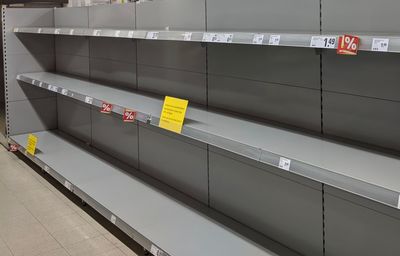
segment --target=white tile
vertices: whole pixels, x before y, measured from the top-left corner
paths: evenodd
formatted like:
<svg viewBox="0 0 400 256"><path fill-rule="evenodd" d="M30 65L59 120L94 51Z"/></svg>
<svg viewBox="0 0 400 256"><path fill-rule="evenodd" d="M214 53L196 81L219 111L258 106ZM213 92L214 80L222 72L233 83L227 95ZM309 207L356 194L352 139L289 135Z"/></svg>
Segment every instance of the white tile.
<svg viewBox="0 0 400 256"><path fill-rule="evenodd" d="M66 231L71 230L76 227L82 226L88 224L85 220L76 213L72 213L74 214L62 216L58 218L49 219L43 222L42 223L49 232L52 233L62 230Z"/></svg>
<svg viewBox="0 0 400 256"><path fill-rule="evenodd" d="M65 250L66 249L60 248L55 250L54 250L43 253L37 256L69 256Z"/></svg>
<svg viewBox="0 0 400 256"><path fill-rule="evenodd" d="M96 256L102 253L108 252L114 250L116 247L110 242L105 238L103 236L99 236L91 239L85 240L81 242L66 247L67 252L72 256Z"/></svg>
<svg viewBox="0 0 400 256"><path fill-rule="evenodd" d="M28 238L21 239L17 239L10 241L6 241L14 256L35 256L51 251L61 248L60 244L50 235L43 236L31 236Z"/></svg>
<svg viewBox="0 0 400 256"><path fill-rule="evenodd" d="M13 256L11 252L7 246L6 246L1 247L0 245L0 255L3 256Z"/></svg>
<svg viewBox="0 0 400 256"><path fill-rule="evenodd" d="M96 237L101 235L100 233L89 224L88 224L74 228L70 230L61 230L57 231L52 234L55 239L63 246L65 247L82 241L88 239Z"/></svg>

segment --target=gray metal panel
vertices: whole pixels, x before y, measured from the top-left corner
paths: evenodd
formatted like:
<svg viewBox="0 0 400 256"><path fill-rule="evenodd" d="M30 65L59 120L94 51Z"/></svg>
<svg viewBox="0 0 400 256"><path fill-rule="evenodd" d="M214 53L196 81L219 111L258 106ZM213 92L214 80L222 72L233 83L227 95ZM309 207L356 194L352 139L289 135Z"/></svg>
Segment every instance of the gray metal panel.
<svg viewBox="0 0 400 256"><path fill-rule="evenodd" d="M103 82L109 84L113 86L121 86L136 89L136 64L134 63L115 61L104 59L94 58L90 58L90 78L94 80Z"/></svg>
<svg viewBox="0 0 400 256"><path fill-rule="evenodd" d="M47 98L27 100L11 102L8 102L8 113L10 117L13 117L8 120L9 131L9 135L14 135L24 133L46 130L53 129L57 128L57 118L56 97Z"/></svg>
<svg viewBox="0 0 400 256"><path fill-rule="evenodd" d="M29 34L22 34L8 33L6 37L7 54L50 54L54 52L54 36L49 35Z"/></svg>
<svg viewBox="0 0 400 256"><path fill-rule="evenodd" d="M89 27L94 28L107 28L130 29L135 29L135 3L127 3L129 4L97 5L89 7Z"/></svg>
<svg viewBox="0 0 400 256"><path fill-rule="evenodd" d="M356 58L344 58L334 52L327 51L323 58L323 89L328 91L339 92L370 97L400 101L400 90L399 85L400 81L399 72L397 68L400 64L400 55L394 54L384 54L364 52L360 52Z"/></svg>
<svg viewBox="0 0 400 256"><path fill-rule="evenodd" d="M138 64L153 66L197 72L206 73L206 48L202 47L200 43L174 42L170 41L162 41L142 40L138 42Z"/></svg>
<svg viewBox="0 0 400 256"><path fill-rule="evenodd" d="M88 8L86 7L71 7L69 8L58 8L54 9L55 28L56 27L88 27Z"/></svg>
<svg viewBox="0 0 400 256"><path fill-rule="evenodd" d="M24 100L28 98L38 98L49 97L50 95L48 92L28 86L18 82L16 78L18 74L26 72L49 71L54 70L54 55L50 54L49 55L13 54L8 54L6 72L7 70L7 80L8 94L7 92L8 101L13 101Z"/></svg>
<svg viewBox="0 0 400 256"><path fill-rule="evenodd" d="M260 81L286 84L309 88L320 89L320 59L313 49L265 47L240 45L232 45L210 44L208 54L209 73L214 74Z"/></svg>
<svg viewBox="0 0 400 256"><path fill-rule="evenodd" d="M5 30L10 33L9 31L15 27L23 26L38 27L54 27L54 16L52 8L6 8L5 14L5 21L3 25L5 25Z"/></svg>
<svg viewBox="0 0 400 256"><path fill-rule="evenodd" d="M69 99L63 96L58 96L57 99L58 125L58 129L68 134L85 142L90 143L91 141L91 118L90 107L77 101Z"/></svg>
<svg viewBox="0 0 400 256"><path fill-rule="evenodd" d="M209 75L208 96L208 101L210 106L226 109L248 115L250 115L272 120L316 131L321 131L320 119L321 115L320 104L320 90L315 90L302 88L247 80L221 76Z"/></svg>
<svg viewBox="0 0 400 256"><path fill-rule="evenodd" d="M206 19L205 8L205 0L169 0L167 1L151 1L139 2L137 5L137 29L159 29L163 30L167 28L174 30L205 30Z"/></svg>
<svg viewBox="0 0 400 256"><path fill-rule="evenodd" d="M248 0L244 1L240 0L207 0L207 25L209 30L242 31L286 31L309 32L319 32L320 26L320 2L317 0L267 0Z"/></svg>
<svg viewBox="0 0 400 256"><path fill-rule="evenodd" d="M98 108L92 108L92 145L102 151L107 153L120 160L138 169L138 126L136 122L135 124L129 123L124 123L121 116L115 116L111 114L101 114Z"/></svg>
<svg viewBox="0 0 400 256"><path fill-rule="evenodd" d="M400 245L398 239L400 236L400 215L398 210L390 209L386 209L392 211L396 211L397 216L391 215L387 215L387 213L378 211L374 208L370 208L370 204L365 205L356 200L342 199L343 192L332 190L325 194L325 226L326 256L337 256L335 255L347 256L361 255L370 256L382 255L389 256L397 256L400 249Z"/></svg>
<svg viewBox="0 0 400 256"><path fill-rule="evenodd" d="M79 56L89 56L89 41L87 38L83 37L76 37L57 35L55 41L56 46L55 48L56 54L76 55Z"/></svg>
<svg viewBox="0 0 400 256"><path fill-rule="evenodd" d="M400 103L391 101L363 97L329 92L323 92L324 109L324 130L325 134L329 134L376 145L396 150L400 150L400 135L398 131L398 127L400 123L400 118L398 114L400 110Z"/></svg>
<svg viewBox="0 0 400 256"><path fill-rule="evenodd" d="M138 86L139 90L165 95L173 96L187 99L191 101L205 105L207 103L206 74L161 68L143 65L138 65Z"/></svg>
<svg viewBox="0 0 400 256"><path fill-rule="evenodd" d="M132 40L113 38L90 38L90 58L99 58L118 61L128 62L134 64L136 63L136 41Z"/></svg>
<svg viewBox="0 0 400 256"><path fill-rule="evenodd" d="M181 139L176 139L164 134L157 132L155 128L139 126L139 132L140 136L139 145L139 151L140 169L144 172L192 197L208 204L208 181L207 158L207 151L205 143L202 147L188 143Z"/></svg>
<svg viewBox="0 0 400 256"><path fill-rule="evenodd" d="M400 33L400 21L398 21L398 10L400 7L400 2L395 0L383 0L379 1L367 0L322 0L322 28L323 32L338 32L369 33L373 32L382 34L383 33Z"/></svg>
<svg viewBox="0 0 400 256"><path fill-rule="evenodd" d="M209 151L210 199L211 206L273 239L304 255L322 255L323 242L322 237L323 228L322 213L322 195L321 191L273 174L272 167L265 166L264 170L253 167L240 161L240 158L234 159Z"/></svg>
<svg viewBox="0 0 400 256"><path fill-rule="evenodd" d="M67 73L68 74L77 75L82 77L89 78L89 58L80 56L62 54L58 54L56 60L56 66L57 72Z"/></svg>

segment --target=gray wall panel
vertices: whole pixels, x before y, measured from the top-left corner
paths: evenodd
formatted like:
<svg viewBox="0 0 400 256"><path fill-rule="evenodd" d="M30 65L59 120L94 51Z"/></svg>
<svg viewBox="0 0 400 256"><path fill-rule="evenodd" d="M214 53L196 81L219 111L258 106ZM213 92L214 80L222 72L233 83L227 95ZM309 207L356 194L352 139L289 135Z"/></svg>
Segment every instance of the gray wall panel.
<svg viewBox="0 0 400 256"><path fill-rule="evenodd" d="M19 134L39 131L53 129L57 129L57 115L56 100L56 97L47 98L17 101L13 102L8 102L8 110L10 118L9 123L9 135L14 135Z"/></svg>
<svg viewBox="0 0 400 256"><path fill-rule="evenodd" d="M130 3L126 4L101 5L89 7L89 27L94 28L114 28L135 29L135 3Z"/></svg>
<svg viewBox="0 0 400 256"><path fill-rule="evenodd" d="M165 30L167 27L172 30L205 30L205 0L170 0L166 1L151 1L139 2L137 5L137 29L158 29Z"/></svg>
<svg viewBox="0 0 400 256"><path fill-rule="evenodd" d="M138 41L138 64L153 66L197 72L206 73L206 48L202 47L200 43L175 42L171 41L140 40L142 41Z"/></svg>
<svg viewBox="0 0 400 256"><path fill-rule="evenodd" d="M89 58L87 57L78 56L72 55L58 54L56 58L56 68L58 72L59 72L80 76L85 78L89 78Z"/></svg>
<svg viewBox="0 0 400 256"><path fill-rule="evenodd" d="M72 7L70 8L58 8L54 9L54 13L55 25L57 27L88 27L88 8L86 7Z"/></svg>
<svg viewBox="0 0 400 256"><path fill-rule="evenodd" d="M371 33L373 32L382 34L383 33L400 33L400 22L398 19L398 11L400 7L400 2L395 0L382 0L378 1L366 0L322 0L322 28L323 32L350 32L354 33L359 32Z"/></svg>
<svg viewBox="0 0 400 256"><path fill-rule="evenodd" d="M132 63L136 63L136 41L124 39L110 38L90 38L90 58L99 58Z"/></svg>
<svg viewBox="0 0 400 256"><path fill-rule="evenodd" d="M207 24L209 30L236 31L278 31L319 32L320 26L320 19L319 12L320 4L318 0L248 0L244 1L240 0L207 0Z"/></svg>
<svg viewBox="0 0 400 256"><path fill-rule="evenodd" d="M89 41L87 37L75 37L58 35L55 40L56 48L56 54L76 55L77 56L89 56Z"/></svg>
<svg viewBox="0 0 400 256"><path fill-rule="evenodd" d="M400 65L400 55L396 54L388 54L365 52L360 52L356 58L344 58L338 55L333 51L327 51L323 58L323 89L329 91L338 92L384 99L400 101L400 86L399 88L400 79L398 66Z"/></svg>
<svg viewBox="0 0 400 256"><path fill-rule="evenodd" d="M321 116L320 103L320 91L316 90L280 85L226 77L210 75L208 92L209 94L209 105L220 108L226 109L248 115L255 116L313 130L319 132L321 128L320 121Z"/></svg>
<svg viewBox="0 0 400 256"><path fill-rule="evenodd" d="M140 140L139 138L139 145L140 169L144 172L179 190L188 195L204 203L208 203L208 182L207 159L207 150L206 145L194 142L194 144L185 142L187 139L183 140L183 138L177 139L175 135L169 136L164 132L157 132L155 128L141 126L139 128ZM202 145L200 147L196 144Z"/></svg>
<svg viewBox="0 0 400 256"><path fill-rule="evenodd" d="M152 92L156 94L173 96L187 99L191 101L205 105L207 101L206 78L206 74L167 69L142 65L138 67L138 84L139 90Z"/></svg>
<svg viewBox="0 0 400 256"><path fill-rule="evenodd" d="M320 190L293 181L274 174L272 167L265 166L263 170L242 162L240 157L231 158L210 151L209 165L210 179L210 202L212 207L224 213L283 244L305 255L322 255L322 194Z"/></svg>
<svg viewBox="0 0 400 256"><path fill-rule="evenodd" d="M124 123L121 116L115 116L111 114L106 114L100 113L100 109L94 108L92 110L92 145L97 148L138 169L138 124Z"/></svg>
<svg viewBox="0 0 400 256"><path fill-rule="evenodd" d="M7 52L9 54L50 54L54 52L54 36L49 35L27 34L20 34L10 33L6 36L6 40Z"/></svg>
<svg viewBox="0 0 400 256"><path fill-rule="evenodd" d="M400 125L400 117L398 114L400 111L400 103L396 102L376 99L349 95L336 93L324 92L323 95L324 108L323 106L324 116L324 130L325 134L333 135L377 145L383 147L400 150L400 134L397 127Z"/></svg>
<svg viewBox="0 0 400 256"><path fill-rule="evenodd" d="M309 88L320 89L320 58L313 49L290 48L282 47L265 47L242 45L232 45L210 44L208 57L209 73L253 80L261 81L294 85Z"/></svg>
<svg viewBox="0 0 400 256"><path fill-rule="evenodd" d="M111 86L121 86L136 89L136 65L131 63L124 62L114 61L104 59L90 58L90 79L98 81L103 82Z"/></svg>
<svg viewBox="0 0 400 256"><path fill-rule="evenodd" d="M91 141L91 113L89 105L58 95L57 100L58 122L58 129L85 142L90 143Z"/></svg>
<svg viewBox="0 0 400 256"><path fill-rule="evenodd" d="M36 27L49 27L54 26L54 18L53 9L49 8L31 8L27 9L19 8L7 8L6 11L5 23L5 27L6 31L11 31L15 27L21 27L25 26ZM13 32L8 32L11 33Z"/></svg>
<svg viewBox="0 0 400 256"><path fill-rule="evenodd" d="M356 255L371 256L381 255L390 256L397 256L400 249L399 239L400 235L400 215L397 210L391 209L392 212L396 211L398 216L390 216L366 205L360 204L360 200L350 200L341 198L342 192L331 189L325 196L326 256L334 256L338 255L345 256L352 256ZM383 207L380 204L379 208Z"/></svg>

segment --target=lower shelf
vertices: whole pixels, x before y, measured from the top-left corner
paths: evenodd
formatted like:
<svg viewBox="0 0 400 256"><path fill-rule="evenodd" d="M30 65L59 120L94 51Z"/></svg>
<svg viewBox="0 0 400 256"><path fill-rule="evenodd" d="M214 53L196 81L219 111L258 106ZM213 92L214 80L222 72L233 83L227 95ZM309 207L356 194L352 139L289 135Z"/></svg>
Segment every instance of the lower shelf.
<svg viewBox="0 0 400 256"><path fill-rule="evenodd" d="M278 254L264 249L207 217L146 184L84 149L70 142L56 131L43 131L34 133L38 138L37 152L35 156L25 154L43 169L107 218L144 247L156 255L190 256L203 255L222 255L241 256L245 255L260 256L274 256ZM28 134L23 134L10 137L11 142L21 145L19 150L24 153Z"/></svg>

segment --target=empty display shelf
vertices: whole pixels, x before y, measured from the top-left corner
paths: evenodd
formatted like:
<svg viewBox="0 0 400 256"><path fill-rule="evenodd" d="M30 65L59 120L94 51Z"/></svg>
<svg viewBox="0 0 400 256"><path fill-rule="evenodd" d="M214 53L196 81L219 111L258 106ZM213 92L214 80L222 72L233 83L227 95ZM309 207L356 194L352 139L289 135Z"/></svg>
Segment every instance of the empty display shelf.
<svg viewBox="0 0 400 256"><path fill-rule="evenodd" d="M155 40L182 41L235 44L264 45L295 47L337 49L339 35L302 34L298 33L260 32L234 32L196 31L153 31L117 29L91 28L67 28L37 27L17 27L12 30L16 33L42 34L59 35L80 36L103 37L125 38ZM400 37L395 35L356 35L360 37L360 43L359 50L364 51L387 52L400 53ZM376 46L382 42L388 42L387 47L382 47ZM328 44L329 39L334 39ZM323 43L326 38L327 42Z"/></svg>
<svg viewBox="0 0 400 256"><path fill-rule="evenodd" d="M223 149L254 160L306 177L399 209L400 190L399 179L400 160L398 158L318 138L279 128L215 111L209 111L204 108L190 105L188 109L182 135ZM67 96L98 107L104 102L113 104L113 112L122 115L125 109L137 110L137 120L158 126L159 118L162 109L163 99L159 97L115 88L69 76L45 72L18 75L17 79L26 83Z"/></svg>
<svg viewBox="0 0 400 256"><path fill-rule="evenodd" d="M88 203L112 222L141 244L155 255L191 256L202 255L231 255L276 256L277 254L265 250L199 213L126 173L95 155L71 142L55 130L38 132L33 134L38 137L37 152L35 156L27 155L47 172ZM28 133L10 137L11 142L21 145L26 145ZM24 146L20 146L20 151L25 152Z"/></svg>

